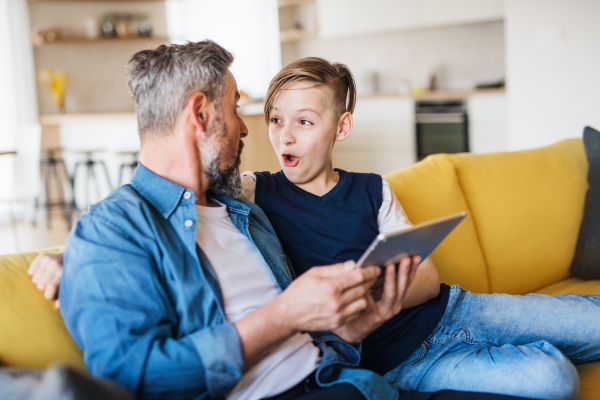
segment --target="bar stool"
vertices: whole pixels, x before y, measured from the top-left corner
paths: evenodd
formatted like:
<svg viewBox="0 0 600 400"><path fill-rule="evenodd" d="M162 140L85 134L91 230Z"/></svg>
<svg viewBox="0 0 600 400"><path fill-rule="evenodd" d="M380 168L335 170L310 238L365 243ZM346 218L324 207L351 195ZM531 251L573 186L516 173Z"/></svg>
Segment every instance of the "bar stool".
<svg viewBox="0 0 600 400"><path fill-rule="evenodd" d="M103 160L94 159L94 154L106 151L103 149L92 149L90 150L86 150L74 151L75 154L80 154L85 156L85 160L76 162L74 167L72 179L72 185L74 194L73 197L73 205L76 209L81 210L81 208L77 206L76 201L75 190L77 186L78 178L78 173L79 167L84 167L86 171L86 179L84 183L85 187L85 194L86 206L90 205L90 186L92 182L96 189L96 201L100 201L102 198L100 186L100 182L96 176L96 172L95 169L97 165L101 166L104 176L106 185L111 193L113 189L110 179L107 166Z"/></svg>
<svg viewBox="0 0 600 400"><path fill-rule="evenodd" d="M115 153L119 156L131 156L133 161L120 164L119 174L118 187L122 186L123 180L123 172L128 168L130 172L130 179L132 178L139 163L139 151L123 151Z"/></svg>
<svg viewBox="0 0 600 400"><path fill-rule="evenodd" d="M52 208L58 208L62 209L64 217L70 230L72 225L73 193L68 190L65 193L65 181L70 189L72 189L72 182L67 171L64 161L61 155L62 148L43 149L40 163L41 173L41 178L45 200L41 206L46 209L47 227L51 228L51 215L50 213ZM54 180L57 200L52 200L51 185L51 180ZM39 206L39 199L35 199L35 207L36 213ZM37 222L34 215L34 224L38 223Z"/></svg>

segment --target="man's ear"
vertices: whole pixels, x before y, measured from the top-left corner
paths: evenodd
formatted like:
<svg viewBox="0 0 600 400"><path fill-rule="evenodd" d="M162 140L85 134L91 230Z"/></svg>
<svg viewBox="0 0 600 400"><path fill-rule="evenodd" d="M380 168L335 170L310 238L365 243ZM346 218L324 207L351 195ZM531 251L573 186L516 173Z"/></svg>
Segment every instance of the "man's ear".
<svg viewBox="0 0 600 400"><path fill-rule="evenodd" d="M340 118L338 122L337 132L335 137L335 141L341 142L342 141L349 137L352 131L353 127L353 118L351 112L345 112Z"/></svg>
<svg viewBox="0 0 600 400"><path fill-rule="evenodd" d="M186 108L188 112L188 119L190 123L194 126L201 132L206 132L208 125L210 110L212 103L208 99L205 93L201 92L196 92L190 96Z"/></svg>

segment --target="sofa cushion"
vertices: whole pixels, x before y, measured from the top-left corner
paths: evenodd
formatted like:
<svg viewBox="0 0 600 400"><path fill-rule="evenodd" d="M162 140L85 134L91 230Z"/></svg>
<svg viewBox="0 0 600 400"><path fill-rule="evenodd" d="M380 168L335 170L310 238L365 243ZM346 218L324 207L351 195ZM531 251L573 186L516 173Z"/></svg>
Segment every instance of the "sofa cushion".
<svg viewBox="0 0 600 400"><path fill-rule="evenodd" d="M449 285L460 284L469 291L484 293L489 291L488 281L484 261L470 211L459 186L453 164L449 160L447 155L440 154L429 157L413 166L384 176L390 184L409 219L414 224L419 223L465 210L470 213L432 254L432 258L438 269L441 281Z"/></svg>
<svg viewBox="0 0 600 400"><path fill-rule="evenodd" d="M550 146L531 150L477 155L452 155L459 182L471 211L487 268L491 292L523 294L568 277L583 211L584 199L587 188L586 176L587 162L581 139L568 139Z"/></svg>
<svg viewBox="0 0 600 400"><path fill-rule="evenodd" d="M585 127L583 135L583 141L589 164L587 179L589 187L586 196L583 216L578 236L575 254L570 269L571 274L578 277L588 279L596 279L600 278L600 132L590 127Z"/></svg>
<svg viewBox="0 0 600 400"><path fill-rule="evenodd" d="M44 368L55 362L61 361L66 364L85 369L82 357L82 352L71 338L63 322L59 311L54 308L54 303L45 299L42 292L38 290L27 273L27 268L36 256L44 251L12 255L0 256L0 364L5 366ZM55 252L60 249L56 248L45 252Z"/></svg>

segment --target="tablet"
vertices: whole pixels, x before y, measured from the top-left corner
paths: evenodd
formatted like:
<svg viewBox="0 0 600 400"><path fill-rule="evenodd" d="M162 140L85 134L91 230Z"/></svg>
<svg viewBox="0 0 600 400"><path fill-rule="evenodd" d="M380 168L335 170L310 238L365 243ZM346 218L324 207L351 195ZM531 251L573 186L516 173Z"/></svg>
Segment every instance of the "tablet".
<svg viewBox="0 0 600 400"><path fill-rule="evenodd" d="M374 265L384 268L390 264L398 264L403 257L420 255L424 261L446 237L466 216L467 212L462 212L441 218L422 223L408 229L398 232L386 234L379 234L370 246L357 262L357 269L363 266ZM376 288L382 286L384 281L384 274L382 274L375 283L372 288Z"/></svg>

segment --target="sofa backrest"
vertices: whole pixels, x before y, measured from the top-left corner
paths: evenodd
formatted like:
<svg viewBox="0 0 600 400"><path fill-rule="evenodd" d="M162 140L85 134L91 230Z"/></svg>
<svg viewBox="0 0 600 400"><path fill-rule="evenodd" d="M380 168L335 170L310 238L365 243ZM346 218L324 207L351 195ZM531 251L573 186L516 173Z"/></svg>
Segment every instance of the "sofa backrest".
<svg viewBox="0 0 600 400"><path fill-rule="evenodd" d="M453 163L450 156L441 154L429 157L413 166L385 176L395 193L411 222L415 224L463 211L469 211L468 203L463 194L458 182ZM432 258L438 269L441 281L449 285L460 284L465 288L474 292L487 293L490 289L484 260L471 213L466 217L432 254Z"/></svg>
<svg viewBox="0 0 600 400"><path fill-rule="evenodd" d="M525 294L570 276L568 270L573 256L582 215L587 183L587 160L581 139L568 139L550 146L531 150L475 155L468 154L432 156L409 168L386 176L411 221L415 223L464 210L470 215L442 244L432 255L443 282L450 284L458 283L467 289L476 292Z"/></svg>
<svg viewBox="0 0 600 400"><path fill-rule="evenodd" d="M4 256L0 257L0 365L16 367L30 367L45 368L56 362L60 362L83 369L87 368L83 362L82 353L70 336L62 320L59 310L55 309L53 302L45 299L42 292L36 288L27 272L28 267L36 256L43 252L55 252L59 249L52 249L43 251Z"/></svg>

